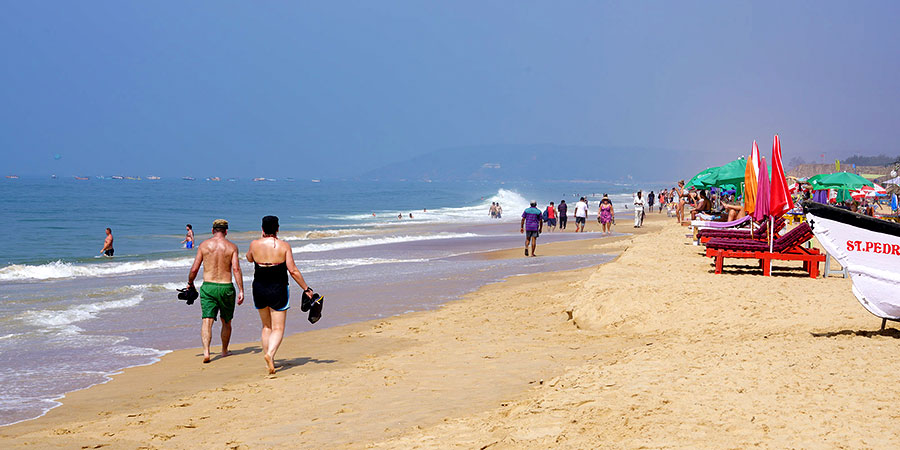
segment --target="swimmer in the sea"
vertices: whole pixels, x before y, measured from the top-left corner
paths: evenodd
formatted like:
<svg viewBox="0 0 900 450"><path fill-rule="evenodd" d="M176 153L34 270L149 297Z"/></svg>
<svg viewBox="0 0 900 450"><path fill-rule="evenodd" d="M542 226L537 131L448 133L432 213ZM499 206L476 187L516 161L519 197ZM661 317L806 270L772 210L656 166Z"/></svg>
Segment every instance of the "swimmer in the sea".
<svg viewBox="0 0 900 450"><path fill-rule="evenodd" d="M191 224L187 224L186 227L187 232L186 233L186 238L182 242L182 243L186 249L193 249L194 234Z"/></svg>
<svg viewBox="0 0 900 450"><path fill-rule="evenodd" d="M103 247L101 250L101 254L108 257L113 257L114 255L113 240L113 236L110 228L106 228L106 236Z"/></svg>

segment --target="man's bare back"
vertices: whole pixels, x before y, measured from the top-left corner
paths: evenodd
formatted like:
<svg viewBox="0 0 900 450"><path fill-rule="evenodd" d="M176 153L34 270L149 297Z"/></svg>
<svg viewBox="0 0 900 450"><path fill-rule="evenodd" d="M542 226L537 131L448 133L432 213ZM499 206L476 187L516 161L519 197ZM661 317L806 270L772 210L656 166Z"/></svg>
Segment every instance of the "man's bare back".
<svg viewBox="0 0 900 450"><path fill-rule="evenodd" d="M201 337L204 351L203 363L211 362L210 349L212 327L217 315L222 315L222 357L229 356L228 345L231 333L231 321L233 317L236 296L238 306L242 304L244 296L243 279L239 261L239 254L237 246L226 239L228 224L224 219L216 219L213 228L213 236L200 244L188 278L188 286L192 287L201 265L204 269L204 283L200 289L202 317ZM232 273L238 288L236 295L232 283Z"/></svg>
<svg viewBox="0 0 900 450"><path fill-rule="evenodd" d="M232 283L232 270L233 264L238 264L238 247L221 235L217 235L202 242L198 249L198 258L202 258L203 271L203 281L221 283Z"/></svg>

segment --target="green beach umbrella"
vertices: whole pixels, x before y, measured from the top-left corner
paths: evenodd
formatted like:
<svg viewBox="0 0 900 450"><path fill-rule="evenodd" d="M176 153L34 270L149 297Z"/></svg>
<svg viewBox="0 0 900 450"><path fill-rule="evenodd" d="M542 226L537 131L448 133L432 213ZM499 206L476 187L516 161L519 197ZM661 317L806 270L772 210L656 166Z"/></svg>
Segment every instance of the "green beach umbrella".
<svg viewBox="0 0 900 450"><path fill-rule="evenodd" d="M836 201L839 202L852 201L853 199L848 189L838 189L837 192Z"/></svg>
<svg viewBox="0 0 900 450"><path fill-rule="evenodd" d="M719 168L720 167L711 167L713 168L708 168L702 171L696 175L687 183L685 187L690 188L690 187L707 188L714 185L711 182L715 179L715 175Z"/></svg>
<svg viewBox="0 0 900 450"><path fill-rule="evenodd" d="M837 173L818 175L810 178L809 182L815 190L826 189L835 189L854 190L859 189L864 186L874 187L872 182L856 174L844 172L837 172Z"/></svg>
<svg viewBox="0 0 900 450"><path fill-rule="evenodd" d="M741 157L718 168L716 172L713 180L710 180L714 186L724 187L727 185L739 185L744 182L746 163L747 163L745 158Z"/></svg>

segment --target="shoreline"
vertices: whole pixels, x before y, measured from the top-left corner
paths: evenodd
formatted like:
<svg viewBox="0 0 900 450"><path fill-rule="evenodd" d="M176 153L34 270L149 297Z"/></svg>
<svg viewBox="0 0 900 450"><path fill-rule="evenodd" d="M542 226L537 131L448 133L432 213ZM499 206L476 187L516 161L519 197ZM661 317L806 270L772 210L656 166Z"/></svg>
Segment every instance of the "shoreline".
<svg viewBox="0 0 900 450"><path fill-rule="evenodd" d="M792 447L890 448L900 433L892 431L900 396L884 386L900 368L891 358L900 334L896 327L878 332L879 321L863 309L850 291L850 279L809 279L797 262L780 262L771 277L763 277L756 261L734 261L718 276L710 260L685 237L686 230L664 217L650 217L648 227L621 243L628 247L614 262L577 270L515 277L483 287L437 309L294 335L279 352L287 364L275 377L265 377L257 345L235 348L237 354L201 368L196 351L174 352L155 365L127 370L109 383L78 392L43 418L0 429L0 441L7 446L85 446L193 448L201 447L410 448L705 448Z"/></svg>
<svg viewBox="0 0 900 450"><path fill-rule="evenodd" d="M199 353L199 348L190 347L186 349L166 350L162 356L149 363L144 363L126 367L111 373L104 374L104 380L86 387L74 390L50 400L57 404L44 411L39 417L22 420L0 427L0 436L6 436L5 432L14 427L43 419L48 415L72 402L82 392L90 392L97 387L106 385L124 373L137 368L156 365L163 361L165 357L178 352L192 352ZM590 239L558 242L539 245L538 249L546 251L540 256L551 256L593 253L609 253L612 249L608 246L614 241L620 241L629 237L628 236L598 237ZM433 312L435 309L426 309L418 311L404 313L318 330L296 330L292 333L286 335L286 340L291 336L303 335L309 333L326 331L335 328L340 328L382 320L389 320L410 314ZM479 253L475 258L492 260L501 259L521 258L516 249L494 250ZM485 287L519 277L517 274L502 279L484 284L448 302L438 305L436 310L441 308L445 305L467 297ZM252 341L238 344L232 343L232 349L245 349L259 344ZM556 273L572 270L562 269L557 271L545 271L538 274ZM587 246L593 248L588 251L578 250L576 246ZM588 222L588 231L592 231L592 224ZM593 228L599 228L595 222ZM213 345L213 351L218 346Z"/></svg>

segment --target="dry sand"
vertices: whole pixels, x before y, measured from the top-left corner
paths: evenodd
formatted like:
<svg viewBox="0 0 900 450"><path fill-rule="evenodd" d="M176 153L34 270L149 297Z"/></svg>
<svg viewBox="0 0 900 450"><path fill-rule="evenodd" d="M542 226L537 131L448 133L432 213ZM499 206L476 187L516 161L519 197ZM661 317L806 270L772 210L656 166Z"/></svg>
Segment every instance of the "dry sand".
<svg viewBox="0 0 900 450"><path fill-rule="evenodd" d="M519 277L487 286L437 310L289 336L278 355L284 365L274 377L266 377L257 343L236 347L236 355L201 365L197 350L173 352L154 365L129 369L106 384L74 393L43 418L0 429L1 447L215 448L744 448L754 446L773 448L887 448L895 446L898 396L890 387L900 368L891 358L900 334L894 329L876 334L880 321L866 312L851 295L849 279L807 279L796 263L783 263L773 277L764 277L752 262L721 276L712 273L711 261L685 240L686 229L651 213L644 233L618 240L569 242L537 247L540 254L626 249L616 261L595 268Z"/></svg>

